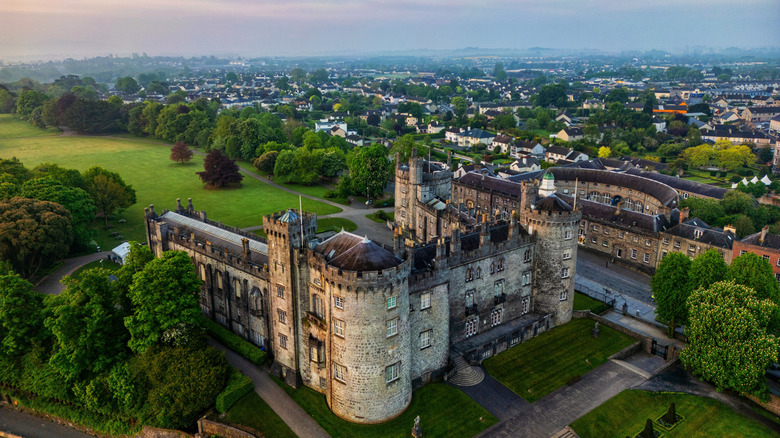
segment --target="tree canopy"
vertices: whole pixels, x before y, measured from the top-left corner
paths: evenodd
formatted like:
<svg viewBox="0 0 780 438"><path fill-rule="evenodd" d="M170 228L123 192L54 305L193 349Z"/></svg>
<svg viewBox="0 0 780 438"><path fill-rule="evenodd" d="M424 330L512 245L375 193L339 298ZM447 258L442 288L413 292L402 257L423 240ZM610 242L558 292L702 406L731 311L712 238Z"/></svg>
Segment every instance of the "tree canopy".
<svg viewBox="0 0 780 438"><path fill-rule="evenodd" d="M697 375L715 384L718 390L729 389L766 398L765 371L769 364L777 360L780 349L780 343L776 337L766 332L770 319L776 312L777 305L769 300L759 298L753 289L730 281L724 281L694 291L688 301L690 309L690 323L686 330L689 342L680 355L681 360Z"/></svg>
<svg viewBox="0 0 780 438"><path fill-rule="evenodd" d="M171 148L170 160L175 161L182 163L182 164L191 160L193 156L193 151L183 142L176 142Z"/></svg>
<svg viewBox="0 0 780 438"><path fill-rule="evenodd" d="M656 313L659 319L667 323L671 333L676 326L686 324L688 319L687 300L691 291L691 286L689 275L691 260L684 254L673 252L663 258L651 280L651 289L657 304Z"/></svg>
<svg viewBox="0 0 780 438"><path fill-rule="evenodd" d="M106 228L108 225L108 217L118 210L124 209L136 203L136 193L132 186L126 184L119 174L107 170L100 167L92 167L84 173L84 180L88 191L98 209L103 213Z"/></svg>
<svg viewBox="0 0 780 438"><path fill-rule="evenodd" d="M226 156L219 149L214 149L204 158L204 172L195 172L206 185L217 187L224 187L230 185L236 185L240 184L244 176L240 173L238 165L232 160Z"/></svg>
<svg viewBox="0 0 780 438"><path fill-rule="evenodd" d="M393 170L392 166L387 157L389 152L386 147L378 144L374 144L370 146L358 147L352 150L346 159L352 186L352 192L358 194L366 194L370 197L380 197L392 174Z"/></svg>

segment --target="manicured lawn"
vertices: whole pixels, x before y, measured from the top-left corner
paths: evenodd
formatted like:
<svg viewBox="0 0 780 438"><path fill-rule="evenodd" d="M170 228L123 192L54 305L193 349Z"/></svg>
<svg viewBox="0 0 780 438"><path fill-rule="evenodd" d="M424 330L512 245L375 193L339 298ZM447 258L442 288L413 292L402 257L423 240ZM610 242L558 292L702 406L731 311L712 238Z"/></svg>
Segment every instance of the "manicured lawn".
<svg viewBox="0 0 780 438"><path fill-rule="evenodd" d="M602 302L594 299L584 294L575 291L574 301L573 306L574 310L589 310L595 314L600 314L611 307L607 304Z"/></svg>
<svg viewBox="0 0 780 438"><path fill-rule="evenodd" d="M636 341L632 338L601 324L599 338L594 338L590 334L595 322L589 319L574 319L570 322L540 335L482 362L488 373L527 401L532 403L604 363L608 357Z"/></svg>
<svg viewBox="0 0 780 438"><path fill-rule="evenodd" d="M677 415L683 416L683 421L676 424L672 430L666 431L654 426L656 431L662 432L665 438L683 437L687 438L698 437L769 437L778 435L765 426L734 411L720 402L712 399L681 393L661 393L636 390L625 390L573 423L571 427L583 438L594 437L617 437L632 436L642 430L647 419L655 420L667 411L670 404L674 401Z"/></svg>
<svg viewBox="0 0 780 438"><path fill-rule="evenodd" d="M270 176L265 172L259 170L251 163L244 161L237 161L237 163L241 168L264 178L268 178L280 185L291 190L307 195L323 199L325 199L325 193L332 190L320 184L305 185L296 183L286 183L279 181L274 181L272 175ZM344 205L349 205L347 199L343 198L331 198L328 200Z"/></svg>
<svg viewBox="0 0 780 438"><path fill-rule="evenodd" d="M377 212L366 215L366 217L377 223L385 223L387 219L390 221L394 221L394 212L387 213L385 212L384 214L386 218L386 219L383 219L379 217L379 211L383 211L381 210L377 211Z"/></svg>
<svg viewBox="0 0 780 438"><path fill-rule="evenodd" d="M109 271L115 271L122 267L118 264L108 260L96 260L85 265L79 268L71 274L71 277L78 279L83 272L92 269L101 267Z"/></svg>
<svg viewBox="0 0 780 438"><path fill-rule="evenodd" d="M404 438L408 437L416 416L420 415L423 434L426 438L444 437L448 438L471 437L495 423L497 419L459 390L445 384L437 383L428 384L414 392L411 404L401 415L392 420L382 424L362 425L352 423L339 418L329 410L324 395L306 387L294 389L277 380L278 384L328 433L333 437L380 438Z"/></svg>
<svg viewBox="0 0 780 438"><path fill-rule="evenodd" d="M252 391L240 399L228 412L225 418L228 422L250 427L262 433L264 437L285 438L295 438L296 436L286 423L280 418L256 392Z"/></svg>
<svg viewBox="0 0 780 438"><path fill-rule="evenodd" d="M64 167L73 168L83 171L93 166L100 166L120 174L137 192L137 204L118 214L116 219L125 218L128 222L121 224L112 220L114 228L110 231L122 234L124 240L145 241L143 209L154 203L156 211L161 214L164 209L176 209L176 198L181 198L185 205L189 197L193 198L194 208L207 211L210 219L241 228L262 224L262 215L298 206L298 197L263 183L253 178L245 177L239 189L207 190L195 173L202 170L202 156L194 156L192 162L182 165L169 160L170 146L151 141L102 137L69 137L57 136L6 140L0 149L0 157L7 158L17 156L29 169L43 162L54 162ZM303 198L303 209L323 215L340 212L340 208ZM100 234L96 241L105 249L111 249L122 242L102 230L102 220L98 219L95 228Z"/></svg>
<svg viewBox="0 0 780 438"><path fill-rule="evenodd" d="M353 232L358 228L355 223L347 219L343 218L337 218L326 218L318 219L318 224L317 233L320 233L328 231L334 231L339 232L342 228L346 231Z"/></svg>
<svg viewBox="0 0 780 438"><path fill-rule="evenodd" d="M48 136L57 135L61 132L57 129L45 129L35 128L27 122L16 118L10 114L0 114L0 139L4 139L28 137Z"/></svg>

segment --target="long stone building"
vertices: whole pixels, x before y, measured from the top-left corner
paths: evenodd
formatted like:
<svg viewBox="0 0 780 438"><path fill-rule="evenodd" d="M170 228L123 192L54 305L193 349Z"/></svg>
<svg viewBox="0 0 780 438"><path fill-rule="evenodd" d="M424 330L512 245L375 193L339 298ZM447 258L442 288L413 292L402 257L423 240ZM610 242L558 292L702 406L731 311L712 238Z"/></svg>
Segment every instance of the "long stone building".
<svg viewBox="0 0 780 438"><path fill-rule="evenodd" d="M204 314L273 354L272 372L293 386L304 385L324 394L331 410L341 418L358 423L378 423L398 416L411 403L412 389L447 374L457 357L475 363L571 319L572 313L580 211L556 194L552 174L545 180L523 182L520 196L509 198L495 211L462 206L455 192L464 186L453 184L452 173L441 166L415 157L408 165L396 164L396 221L392 248L344 231L322 241L316 236L317 216L290 209L263 217L267 240L208 219L205 212L196 211L191 203L158 213L151 205L145 214L148 245L158 255L169 249L188 252L203 283L200 302Z"/></svg>

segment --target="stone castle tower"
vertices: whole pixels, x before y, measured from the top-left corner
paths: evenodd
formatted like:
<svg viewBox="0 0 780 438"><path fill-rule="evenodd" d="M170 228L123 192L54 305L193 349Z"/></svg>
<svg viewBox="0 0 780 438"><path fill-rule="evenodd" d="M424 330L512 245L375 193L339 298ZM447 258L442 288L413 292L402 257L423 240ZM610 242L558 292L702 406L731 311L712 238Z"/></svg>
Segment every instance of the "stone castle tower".
<svg viewBox="0 0 780 438"><path fill-rule="evenodd" d="M308 242L314 238L317 226L316 216L308 213L301 214L291 209L285 212L274 213L263 218L264 229L267 235L269 274L269 290L268 294L269 312L269 339L274 356L273 372L279 375L289 384L294 387L299 386L299 377L297 373L299 366L299 358L297 353L305 340L300 339L302 309L306 308L306 294L300 292L307 290L308 270L298 268L305 264L305 249Z"/></svg>
<svg viewBox="0 0 780 438"><path fill-rule="evenodd" d="M577 250L577 232L582 213L556 196L553 175L548 171L544 176L536 194L534 194L535 185L524 185L525 202L522 214L522 219L529 233L536 236L534 290L534 306L537 312L555 314L555 326L569 322L572 316L574 289L574 278L576 270Z"/></svg>

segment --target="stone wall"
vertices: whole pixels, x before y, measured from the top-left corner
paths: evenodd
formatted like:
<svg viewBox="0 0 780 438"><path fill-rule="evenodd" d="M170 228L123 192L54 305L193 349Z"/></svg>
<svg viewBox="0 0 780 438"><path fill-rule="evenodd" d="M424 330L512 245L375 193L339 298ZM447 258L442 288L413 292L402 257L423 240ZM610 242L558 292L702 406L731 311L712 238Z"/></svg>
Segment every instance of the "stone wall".
<svg viewBox="0 0 780 438"><path fill-rule="evenodd" d="M251 433L228 425L203 418L198 420L198 433L207 436L215 435L224 438L263 438L263 435L256 433Z"/></svg>
<svg viewBox="0 0 780 438"><path fill-rule="evenodd" d="M449 349L449 283L443 283L430 287L417 288L410 292L410 310L409 321L410 325L411 375L412 380L425 384L440 376L447 365ZM429 294L429 307L423 309L422 304L423 294ZM424 335L428 341L428 345L421 344Z"/></svg>

